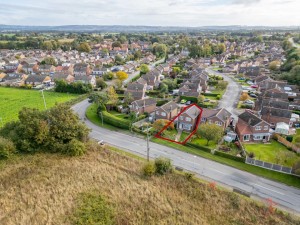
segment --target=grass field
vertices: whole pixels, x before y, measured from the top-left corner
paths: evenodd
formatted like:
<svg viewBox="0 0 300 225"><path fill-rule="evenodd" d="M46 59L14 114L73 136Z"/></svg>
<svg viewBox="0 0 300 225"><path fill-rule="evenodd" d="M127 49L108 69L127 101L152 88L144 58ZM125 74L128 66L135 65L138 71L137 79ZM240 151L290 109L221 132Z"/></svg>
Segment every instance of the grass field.
<svg viewBox="0 0 300 225"><path fill-rule="evenodd" d="M268 225L275 224L288 225L299 224L299 219L279 211L270 214L268 208L262 203L258 203L218 187L214 188L207 183L176 173L148 178L142 177L141 172L144 161L121 154L115 151L94 149L82 157L75 157L71 158L55 154L19 155L7 161L0 161L0 191L1 195L0 202L1 208L0 225L28 225L53 224L68 225L75 224L94 225L99 224L91 219L98 216L94 212L99 212L108 207L113 215L113 224L117 225L132 224L188 224L192 225L207 224L215 225L220 224L225 225L238 224L257 225L264 224ZM92 196L84 205L80 204L83 196ZM101 196L105 200L98 204L97 196ZM76 218L72 215L76 214Z"/></svg>
<svg viewBox="0 0 300 225"><path fill-rule="evenodd" d="M285 146L280 143L276 141L272 140L269 144L265 144L261 143L257 144L244 144L244 146L247 152L253 152L255 155L255 159L256 159L268 162L282 165L290 167L294 164L295 160L296 161L300 158L297 154L293 152L288 150Z"/></svg>
<svg viewBox="0 0 300 225"><path fill-rule="evenodd" d="M41 92L34 90L29 90L13 88L0 87L0 117L2 118L3 124L10 121L17 120L18 116L18 112L24 107L36 108L40 109L44 109L44 104ZM44 94L46 102L47 108L53 107L56 103L66 102L79 96L78 95L72 94L58 93L50 91L44 91ZM0 126L2 126L2 123L0 123Z"/></svg>

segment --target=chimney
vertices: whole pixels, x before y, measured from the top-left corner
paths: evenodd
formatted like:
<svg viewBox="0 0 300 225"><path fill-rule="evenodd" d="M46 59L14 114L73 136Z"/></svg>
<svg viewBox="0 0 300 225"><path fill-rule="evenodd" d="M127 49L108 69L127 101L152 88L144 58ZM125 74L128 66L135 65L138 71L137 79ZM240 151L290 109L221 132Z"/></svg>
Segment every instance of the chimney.
<svg viewBox="0 0 300 225"><path fill-rule="evenodd" d="M251 117L248 121L248 124L251 125L252 119Z"/></svg>

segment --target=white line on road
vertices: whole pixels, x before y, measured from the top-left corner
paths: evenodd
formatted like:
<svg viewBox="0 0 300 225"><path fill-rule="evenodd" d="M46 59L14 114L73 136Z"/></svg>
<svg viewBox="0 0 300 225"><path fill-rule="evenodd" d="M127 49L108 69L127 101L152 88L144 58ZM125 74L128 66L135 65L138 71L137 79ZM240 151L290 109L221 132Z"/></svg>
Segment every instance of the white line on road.
<svg viewBox="0 0 300 225"><path fill-rule="evenodd" d="M257 186L265 189L279 194L284 195L286 195L282 193L271 189L265 187L260 185L256 184L253 183L254 186Z"/></svg>

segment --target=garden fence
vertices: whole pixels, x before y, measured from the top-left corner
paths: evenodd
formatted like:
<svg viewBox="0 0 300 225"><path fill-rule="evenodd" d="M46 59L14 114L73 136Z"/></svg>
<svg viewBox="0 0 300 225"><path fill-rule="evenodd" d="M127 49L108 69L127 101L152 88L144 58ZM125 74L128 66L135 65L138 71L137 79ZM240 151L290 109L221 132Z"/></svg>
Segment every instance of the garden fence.
<svg viewBox="0 0 300 225"><path fill-rule="evenodd" d="M296 175L293 172L291 167L287 167L280 165L267 162L266 162L259 160L254 159L249 157L246 157L246 164L248 164L264 168L271 170L273 170L279 172L289 174L291 174Z"/></svg>

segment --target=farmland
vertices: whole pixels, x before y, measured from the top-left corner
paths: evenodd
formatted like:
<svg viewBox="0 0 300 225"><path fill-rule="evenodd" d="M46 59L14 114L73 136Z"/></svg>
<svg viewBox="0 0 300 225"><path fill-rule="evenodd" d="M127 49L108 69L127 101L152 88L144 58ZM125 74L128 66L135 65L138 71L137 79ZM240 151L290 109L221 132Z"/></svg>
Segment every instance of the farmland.
<svg viewBox="0 0 300 225"><path fill-rule="evenodd" d="M18 116L18 112L23 108L21 107L27 107L40 109L44 109L44 104L41 92L36 90L29 90L13 88L0 87L0 118L2 118L3 124L10 121L17 120ZM55 105L55 103L59 103L66 102L79 96L75 94L58 93L50 91L44 91L44 95L46 100L46 104L48 108L49 108ZM0 120L0 127L2 124Z"/></svg>

